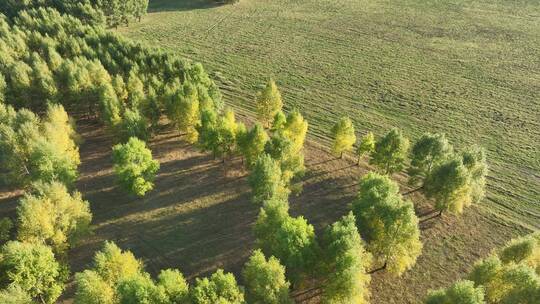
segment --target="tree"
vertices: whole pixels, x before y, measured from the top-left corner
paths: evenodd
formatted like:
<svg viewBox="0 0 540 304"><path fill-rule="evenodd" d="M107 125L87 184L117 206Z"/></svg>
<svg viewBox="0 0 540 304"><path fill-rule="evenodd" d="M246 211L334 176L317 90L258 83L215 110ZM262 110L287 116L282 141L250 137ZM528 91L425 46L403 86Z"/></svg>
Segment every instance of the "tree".
<svg viewBox="0 0 540 304"><path fill-rule="evenodd" d="M426 304L485 304L483 288L475 287L473 282L465 280L457 282L448 288L429 292L427 299L425 301Z"/></svg>
<svg viewBox="0 0 540 304"><path fill-rule="evenodd" d="M480 202L483 198L485 194L485 190L486 178L488 172L488 168L486 156L484 149L477 147L471 147L461 153L464 165L469 172L470 179L469 182L470 193L469 194L471 203L476 203Z"/></svg>
<svg viewBox="0 0 540 304"><path fill-rule="evenodd" d="M540 231L520 238L510 240L498 253L498 255L502 263L509 264L507 263L523 264L527 265L535 270L540 276Z"/></svg>
<svg viewBox="0 0 540 304"><path fill-rule="evenodd" d="M354 216L351 212L340 220L328 227L325 232L323 240L326 273L323 288L323 303L368 303L370 275L366 273L371 264L371 255L364 248L363 240L361 239L355 224L356 220Z"/></svg>
<svg viewBox="0 0 540 304"><path fill-rule="evenodd" d="M353 124L351 120L347 117L342 117L334 126L331 131L334 140L333 141L332 152L342 158L344 152L351 151L355 142L356 142L356 137Z"/></svg>
<svg viewBox="0 0 540 304"><path fill-rule="evenodd" d="M141 20L142 16L146 15L149 1L147 0L135 0L135 4L134 17L138 19L139 23Z"/></svg>
<svg viewBox="0 0 540 304"><path fill-rule="evenodd" d="M0 303L7 304L32 304L32 300L30 296L18 285L9 285L6 289L2 290L0 290Z"/></svg>
<svg viewBox="0 0 540 304"><path fill-rule="evenodd" d="M284 126L287 121L287 118L285 114L280 109L275 115L273 119L272 126L270 130L270 131L274 133L282 131Z"/></svg>
<svg viewBox="0 0 540 304"><path fill-rule="evenodd" d="M78 191L70 194L65 186L58 182L50 183L37 183L33 185L34 193L26 193L17 208L18 220L18 240L46 244L51 246L56 253L63 253L77 241L80 237L89 233L90 229L90 224L92 217L88 202L83 200L81 195Z"/></svg>
<svg viewBox="0 0 540 304"><path fill-rule="evenodd" d="M0 163L4 169L2 173L2 179L9 184L26 185L36 180L49 181L57 180L69 185L77 179L77 167L80 162L78 151L75 142L78 137L70 120L62 107L58 105L50 105L43 120L41 120L31 111L24 109L16 111L10 106L0 105L0 130Z"/></svg>
<svg viewBox="0 0 540 304"><path fill-rule="evenodd" d="M356 153L358 157L358 162L357 164L359 167L361 158L365 155L369 155L374 152L375 148L375 138L373 133L372 132L368 132L365 136L363 136L356 150Z"/></svg>
<svg viewBox="0 0 540 304"><path fill-rule="evenodd" d="M308 128L308 122L304 120L303 116L301 114L298 110L294 110L287 116L286 121L283 125L282 130L284 136L289 139L292 143L292 151L299 153L303 148Z"/></svg>
<svg viewBox="0 0 540 304"><path fill-rule="evenodd" d="M255 163L261 154L264 152L265 146L269 139L269 137L260 123L256 123L249 131L239 136L238 140L238 144L241 154L245 157L248 167L251 168Z"/></svg>
<svg viewBox="0 0 540 304"><path fill-rule="evenodd" d="M112 304L116 303L115 298L116 294L112 286L103 279L97 272L90 270L86 270L75 275L76 288L75 299L75 303L80 304Z"/></svg>
<svg viewBox="0 0 540 304"><path fill-rule="evenodd" d="M149 137L149 129L145 117L141 116L138 110L134 110L126 109L126 110L122 118L117 125L118 134L119 136L120 142L127 142L130 138L134 137L139 139L143 141L147 141Z"/></svg>
<svg viewBox="0 0 540 304"><path fill-rule="evenodd" d="M251 186L253 194L252 198L253 202L260 204L264 201L274 198L285 199L289 196L289 191L282 179L282 172L279 163L266 154L262 154L257 160L248 178L249 185Z"/></svg>
<svg viewBox="0 0 540 304"><path fill-rule="evenodd" d="M136 275L124 278L118 283L117 290L117 294L120 304L165 304L170 302L163 289L157 286L147 273L141 273Z"/></svg>
<svg viewBox="0 0 540 304"><path fill-rule="evenodd" d="M449 211L455 213L461 213L465 207L470 206L470 177L468 169L463 164L462 158L455 157L435 167L430 175L427 176L423 186L423 191L427 198L435 200L435 208L441 215L443 211Z"/></svg>
<svg viewBox="0 0 540 304"><path fill-rule="evenodd" d="M60 264L56 261L53 253L51 249L45 245L28 243L23 243L16 241L10 241L3 246L0 253L0 282L2 282L1 288L5 288L9 286L18 286L33 299L37 299L41 302L50 304L55 303L56 299L60 296L64 286L63 282L64 280L62 273Z"/></svg>
<svg viewBox="0 0 540 304"><path fill-rule="evenodd" d="M230 304L240 304L244 303L244 294L237 284L235 277L229 273L224 273L223 269L218 269L210 278L196 279L195 285L191 291L190 297L193 304L211 304L215 303Z"/></svg>
<svg viewBox="0 0 540 304"><path fill-rule="evenodd" d="M303 175L305 170L303 152L295 149L295 144L290 138L280 133L276 133L270 138L265 147L265 152L275 160L278 161L280 166L282 179L285 185L289 186L294 178L298 177Z"/></svg>
<svg viewBox="0 0 540 304"><path fill-rule="evenodd" d="M257 118L262 124L268 128L270 123L277 113L280 112L283 106L283 102L279 91L274 80L270 80L262 91L257 94L256 101L256 106Z"/></svg>
<svg viewBox="0 0 540 304"><path fill-rule="evenodd" d="M412 202L403 200L400 194L398 185L387 176L383 176L375 173L370 173L361 178L358 196L352 203L352 209L357 221L357 226L363 237L367 241L369 251L374 255L376 260L383 264L382 269L388 268L390 272L396 275L400 275L415 264L417 258L421 252L422 246L418 224L418 219L415 214Z"/></svg>
<svg viewBox="0 0 540 304"><path fill-rule="evenodd" d="M268 256L272 255L279 259L286 268L287 276L295 284L300 284L308 272L316 272L317 256L319 248L315 238L314 228L302 217L293 218L288 215L288 207L286 201L275 199L264 202L255 225L254 229L258 247Z"/></svg>
<svg viewBox="0 0 540 304"><path fill-rule="evenodd" d="M13 223L11 219L7 217L4 217L0 219L0 242L2 242L2 243L6 241L10 238L11 232L13 228Z"/></svg>
<svg viewBox="0 0 540 304"><path fill-rule="evenodd" d="M227 108L222 116L218 120L218 125L219 143L219 155L223 155L223 161L225 161L225 157L233 152L237 142L237 136L238 124L236 121L234 112L231 108Z"/></svg>
<svg viewBox="0 0 540 304"><path fill-rule="evenodd" d="M134 255L129 251L123 251L113 242L106 241L102 250L96 253L94 257L94 265L93 270L109 285L116 287L118 283L124 279L140 274L142 271L142 263L134 257Z"/></svg>
<svg viewBox="0 0 540 304"><path fill-rule="evenodd" d="M152 154L144 142L132 136L126 144L118 144L113 147L113 157L114 169L121 185L130 192L143 197L145 193L154 187L153 181L155 178L156 173L159 169L159 165L158 161L152 159Z"/></svg>
<svg viewBox="0 0 540 304"><path fill-rule="evenodd" d="M453 154L453 148L446 138L444 134L433 134L427 133L423 135L416 141L411 150L410 155L411 162L408 171L410 178L410 183L414 185L428 176L436 165L448 159Z"/></svg>
<svg viewBox="0 0 540 304"><path fill-rule="evenodd" d="M255 250L248 261L245 265L242 273L246 286L246 299L248 303L273 304L282 304L293 303L289 297L289 289L290 283L286 280L285 273L285 268L280 264L279 260L272 256L267 260L261 250Z"/></svg>
<svg viewBox="0 0 540 304"><path fill-rule="evenodd" d="M198 134L196 127L200 124L201 118L200 108L198 96L198 92L195 86L189 82L185 82L181 88L176 89L169 100L166 108L168 117L178 128L181 132L185 132L186 140L191 143L197 142Z"/></svg>
<svg viewBox="0 0 540 304"><path fill-rule="evenodd" d="M164 291L169 300L173 304L183 304L188 303L189 297L189 286L181 272L175 269L167 269L161 271L158 277L158 286L164 289Z"/></svg>
<svg viewBox="0 0 540 304"><path fill-rule="evenodd" d="M409 142L407 138L405 138L400 130L394 128L385 135L377 140L375 145L375 149L371 156L370 164L376 165L379 168L385 173L388 174L394 173L402 170L405 164L409 147Z"/></svg>

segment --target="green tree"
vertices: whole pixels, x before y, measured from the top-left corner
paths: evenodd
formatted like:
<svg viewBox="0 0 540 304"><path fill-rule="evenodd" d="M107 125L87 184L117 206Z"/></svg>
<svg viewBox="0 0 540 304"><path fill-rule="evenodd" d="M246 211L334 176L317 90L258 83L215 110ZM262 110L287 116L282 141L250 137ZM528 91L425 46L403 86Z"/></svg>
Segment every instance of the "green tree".
<svg viewBox="0 0 540 304"><path fill-rule="evenodd" d="M241 153L245 158L248 166L250 168L253 166L259 157L264 152L265 146L269 139L269 137L260 123L256 123L247 133L241 134L238 138L238 146Z"/></svg>
<svg viewBox="0 0 540 304"><path fill-rule="evenodd" d="M252 201L259 204L265 201L274 198L285 199L289 196L289 191L282 178L282 172L279 163L266 154L262 154L256 161L248 178L248 182L252 189Z"/></svg>
<svg viewBox="0 0 540 304"><path fill-rule="evenodd" d="M357 221L357 227L368 244L368 248L378 262L383 264L382 269L388 269L392 274L399 275L413 266L422 249L418 219L415 214L412 202L403 200L400 194L398 185L387 176L383 176L375 173L369 173L361 179L358 196L352 203L352 209Z"/></svg>
<svg viewBox="0 0 540 304"><path fill-rule="evenodd" d="M196 128L201 122L201 116L198 96L198 92L195 86L189 82L185 82L183 86L175 91L169 100L166 109L168 118L177 126L180 131L185 133L187 142L196 143L199 135Z"/></svg>
<svg viewBox="0 0 540 304"><path fill-rule="evenodd" d="M385 135L377 140L375 145L375 149L371 156L370 164L374 165L381 169L384 173L389 174L400 171L404 168L409 146L409 141L404 136L400 130L394 128Z"/></svg>
<svg viewBox="0 0 540 304"><path fill-rule="evenodd" d="M453 152L453 148L446 138L444 134L434 134L426 133L417 140L410 151L410 157L411 161L408 171L410 178L410 183L414 185L428 176L436 165L450 158Z"/></svg>
<svg viewBox="0 0 540 304"><path fill-rule="evenodd" d="M486 177L488 172L488 168L486 156L484 149L475 146L468 149L462 152L461 154L463 161L464 166L466 167L469 172L470 179L469 182L470 193L469 194L471 203L476 203L480 202L483 198L485 194Z"/></svg>
<svg viewBox="0 0 540 304"><path fill-rule="evenodd" d="M51 183L38 183L33 185L33 193L26 193L20 202L17 208L18 220L18 240L46 244L51 246L56 253L62 253L74 244L80 237L88 234L90 230L90 224L92 217L88 202L83 200L81 195L78 191L70 194L65 186L58 182Z"/></svg>
<svg viewBox="0 0 540 304"><path fill-rule="evenodd" d="M113 147L113 157L114 169L121 185L130 192L143 197L145 193L154 187L153 181L155 178L156 173L159 169L159 165L158 161L152 159L152 154L144 142L132 136L126 144L118 144Z"/></svg>
<svg viewBox="0 0 540 304"><path fill-rule="evenodd" d="M289 294L289 289L290 283L286 280L285 273L285 268L280 264L279 260L272 256L267 260L261 250L255 250L248 261L245 265L242 273L246 286L246 299L248 303L273 304L283 304L292 303Z"/></svg>
<svg viewBox="0 0 540 304"><path fill-rule="evenodd" d="M302 176L305 170L304 161L304 157L302 151L295 150L295 144L290 138L280 133L276 133L270 138L265 147L265 152L280 164L282 179L286 186L289 186L294 178Z"/></svg>
<svg viewBox="0 0 540 304"><path fill-rule="evenodd" d="M148 7L149 0L135 0L135 3L134 16L140 23L142 16L146 15Z"/></svg>
<svg viewBox="0 0 540 304"><path fill-rule="evenodd" d="M371 255L364 248L363 240L361 239L355 224L356 220L353 214L349 213L340 220L328 227L325 232L323 240L323 245L326 268L326 272L323 288L323 303L368 303L369 295L369 289L370 275L366 273L371 264Z"/></svg>
<svg viewBox="0 0 540 304"><path fill-rule="evenodd" d="M358 157L358 162L357 164L359 167L361 158L365 155L369 155L374 152L375 148L375 143L376 143L374 134L372 132L368 132L365 136L362 137L358 146L356 150L356 153Z"/></svg>
<svg viewBox="0 0 540 304"><path fill-rule="evenodd" d="M455 157L435 167L430 175L427 176L424 182L423 191L427 198L435 200L435 208L441 215L443 211L449 211L453 213L461 213L465 207L469 206L471 202L470 197L470 175L468 170L464 165L461 157Z"/></svg>
<svg viewBox="0 0 540 304"><path fill-rule="evenodd" d="M165 304L170 303L167 296L162 288L159 288L150 277L147 273L142 273L122 279L118 284L117 289L117 294L120 304Z"/></svg>
<svg viewBox="0 0 540 304"><path fill-rule="evenodd" d="M271 129L269 130L274 133L282 131L284 126L287 121L287 118L285 114L280 109L274 116Z"/></svg>
<svg viewBox="0 0 540 304"><path fill-rule="evenodd" d="M32 111L23 109L16 111L10 106L0 105L0 115L4 116L0 120L0 163L4 169L2 173L2 179L9 184L15 184L26 185L35 180L50 181L56 180L70 185L77 179L77 167L80 162L78 151L75 141L78 137L69 118L62 107L58 105L50 105L42 122Z"/></svg>
<svg viewBox="0 0 540 304"><path fill-rule="evenodd" d="M336 156L343 157L343 153L352 150L353 146L356 141L356 137L353 122L347 117L342 117L334 126L331 130L333 139L332 151Z"/></svg>
<svg viewBox="0 0 540 304"><path fill-rule="evenodd" d="M32 304L32 300L30 296L18 285L9 285L6 289L2 290L0 290L0 303L7 304Z"/></svg>
<svg viewBox="0 0 540 304"><path fill-rule="evenodd" d="M257 94L256 101L256 110L258 119L265 127L270 127L270 123L277 113L281 111L283 104L282 98L277 86L274 80L270 80L262 91Z"/></svg>
<svg viewBox="0 0 540 304"><path fill-rule="evenodd" d="M42 303L46 303L50 304L55 303L62 291L64 286L62 273L60 264L56 261L53 253L51 249L45 245L28 243L23 243L16 241L10 241L3 246L0 253L0 282L2 282L1 288L5 288L9 286L18 286L25 292L34 299L38 300Z"/></svg>
<svg viewBox="0 0 540 304"><path fill-rule="evenodd" d="M294 110L287 116L286 121L283 125L282 129L283 135L289 139L292 143L292 151L299 153L303 148L308 128L308 122L304 120L303 116L301 114L298 110Z"/></svg>
<svg viewBox="0 0 540 304"><path fill-rule="evenodd" d="M129 251L123 251L113 242L106 241L102 249L94 255L93 269L105 282L111 286L116 286L121 281L126 278L138 275L142 272L142 263L134 257L134 255Z"/></svg>
<svg viewBox="0 0 540 304"><path fill-rule="evenodd" d="M0 219L0 242L2 242L2 243L6 241L10 238L12 229L13 229L13 222L10 218L6 217L4 217Z"/></svg>
<svg viewBox="0 0 540 304"><path fill-rule="evenodd" d="M319 248L315 238L314 228L302 217L293 218L288 215L288 207L286 201L275 199L264 202L255 225L254 229L258 247L268 256L272 255L279 259L286 268L287 276L295 284L300 284L308 273L312 273L316 271L317 257Z"/></svg>
<svg viewBox="0 0 540 304"><path fill-rule="evenodd" d="M121 142L127 142L130 138L134 137L144 141L147 141L150 135L149 132L149 125L148 127L145 117L141 116L138 110L134 110L126 109L126 110L122 118L117 125L118 134Z"/></svg>
<svg viewBox="0 0 540 304"><path fill-rule="evenodd" d="M112 304L116 303L115 296L116 296L115 291L110 284L105 281L97 272L90 270L86 270L75 275L76 288L75 299L75 303L80 304Z"/></svg>
<svg viewBox="0 0 540 304"><path fill-rule="evenodd" d="M193 304L212 304L216 303L225 304L240 304L244 303L244 296L243 292L239 287L233 274L226 273L221 269L219 269L209 277L211 278L202 278L204 279L197 278L195 284L190 293L190 297Z"/></svg>
<svg viewBox="0 0 540 304"><path fill-rule="evenodd" d="M435 291L431 291L425 301L426 304L485 304L483 288L475 287L473 282L465 280L463 281L459 281L446 289L440 289Z"/></svg>
<svg viewBox="0 0 540 304"><path fill-rule="evenodd" d="M158 277L158 286L164 289L164 291L168 298L171 304L183 304L188 303L189 297L189 286L181 272L175 269L167 269L161 271Z"/></svg>

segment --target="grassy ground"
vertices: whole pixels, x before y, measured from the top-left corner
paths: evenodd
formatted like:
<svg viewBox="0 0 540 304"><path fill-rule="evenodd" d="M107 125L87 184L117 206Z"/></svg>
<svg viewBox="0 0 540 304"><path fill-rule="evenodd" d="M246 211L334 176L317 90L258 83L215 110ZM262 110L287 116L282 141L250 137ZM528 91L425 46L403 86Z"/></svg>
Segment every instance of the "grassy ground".
<svg viewBox="0 0 540 304"><path fill-rule="evenodd" d="M413 0L393 1L369 0L315 0L291 1L243 0L235 6L215 6L211 0L151 0L150 13L142 22L120 30L129 37L163 47L205 64L219 82L228 102L241 111L251 112L253 95L269 77L274 77L280 86L288 108L298 107L310 121L310 137L326 142L330 128L339 116L347 114L355 121L359 134L371 130L380 135L393 125L402 128L414 139L425 131L444 132L460 147L476 143L488 148L491 171L487 197L480 207L512 224L532 228L540 228L540 47L540 2L531 0L514 1L494 0L468 1L460 0L438 1Z"/></svg>

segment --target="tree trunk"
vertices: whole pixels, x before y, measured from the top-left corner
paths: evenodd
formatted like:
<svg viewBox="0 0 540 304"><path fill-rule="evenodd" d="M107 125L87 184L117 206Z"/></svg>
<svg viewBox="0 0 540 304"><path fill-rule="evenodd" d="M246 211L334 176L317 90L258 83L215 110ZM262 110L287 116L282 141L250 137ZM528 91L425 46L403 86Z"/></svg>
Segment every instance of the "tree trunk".
<svg viewBox="0 0 540 304"><path fill-rule="evenodd" d="M387 267L387 261L385 261L384 265L378 268L372 270L368 272L368 274L372 274L382 270L385 270Z"/></svg>
<svg viewBox="0 0 540 304"><path fill-rule="evenodd" d="M340 157L338 158L343 159L343 151L340 153Z"/></svg>

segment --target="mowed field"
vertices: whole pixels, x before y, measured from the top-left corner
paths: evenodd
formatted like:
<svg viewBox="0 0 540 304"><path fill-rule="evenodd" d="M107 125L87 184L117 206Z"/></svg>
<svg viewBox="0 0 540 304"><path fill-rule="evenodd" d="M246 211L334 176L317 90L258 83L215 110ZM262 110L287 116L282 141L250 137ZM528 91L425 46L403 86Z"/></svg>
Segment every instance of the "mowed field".
<svg viewBox="0 0 540 304"><path fill-rule="evenodd" d="M135 40L162 47L204 64L218 82L228 102L239 111L252 112L255 92L272 76L281 88L287 108L299 108L309 121L311 138L326 143L331 127L340 116L348 115L353 119L360 135L370 130L380 135L392 127L400 127L413 139L425 132L445 132L458 148L477 143L488 149L490 168L488 194L481 207L512 225L522 225L528 228L540 228L540 2L533 0L509 1L502 0L450 1L417 0L385 1L375 0L309 0L295 1L241 0L238 5L216 6L209 0L150 0L149 14L142 21L120 31Z"/></svg>

